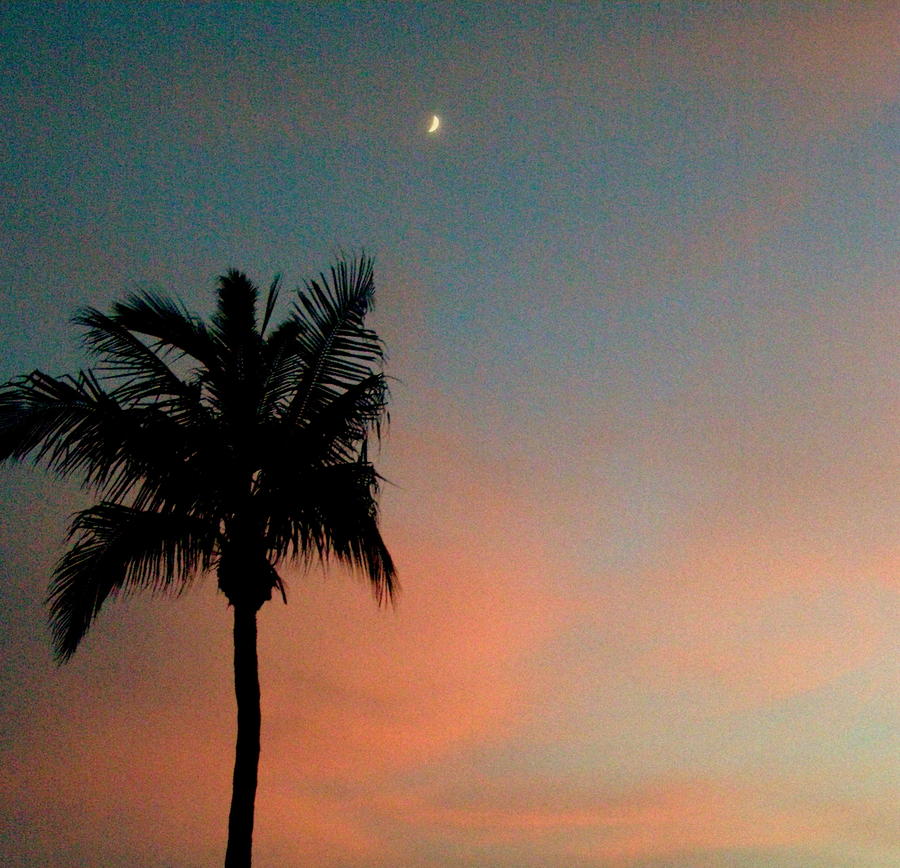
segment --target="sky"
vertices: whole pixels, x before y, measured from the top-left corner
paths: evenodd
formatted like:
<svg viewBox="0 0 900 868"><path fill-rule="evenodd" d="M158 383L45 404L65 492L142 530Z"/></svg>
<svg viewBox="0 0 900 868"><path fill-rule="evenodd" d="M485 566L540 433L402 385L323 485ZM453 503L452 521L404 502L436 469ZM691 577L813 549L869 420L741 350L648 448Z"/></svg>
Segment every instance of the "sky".
<svg viewBox="0 0 900 868"><path fill-rule="evenodd" d="M371 321L387 343L392 423L380 449L382 531L398 564L402 591L395 609L378 609L362 582L338 569L286 570L289 605L274 600L259 613L263 725L254 866L269 868L881 868L900 865L900 615L898 151L900 14L892 1L726 2L328 3L8 3L0 7L0 320L2 380L39 368L56 375L88 364L69 319L80 305L104 307L138 289L160 289L209 314L217 275L235 266L265 286L276 272L292 288L326 268L342 250L374 254L378 302ZM212 576L178 599L123 598L109 603L69 664L54 664L43 597L71 515L88 495L27 465L0 469L0 862L13 868L212 868L223 860L234 736L230 614Z"/></svg>

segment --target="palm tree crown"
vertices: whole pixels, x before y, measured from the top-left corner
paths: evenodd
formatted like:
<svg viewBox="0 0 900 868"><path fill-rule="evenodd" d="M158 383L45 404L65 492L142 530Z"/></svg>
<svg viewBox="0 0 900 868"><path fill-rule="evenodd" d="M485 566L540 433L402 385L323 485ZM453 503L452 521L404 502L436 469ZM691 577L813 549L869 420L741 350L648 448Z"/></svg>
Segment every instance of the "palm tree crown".
<svg viewBox="0 0 900 868"><path fill-rule="evenodd" d="M207 324L170 297L149 292L133 295L106 314L88 307L74 317L97 366L74 376L52 377L37 370L0 388L0 460L31 458L64 476L74 476L98 495L98 503L74 515L70 530L71 547L56 566L48 597L54 649L60 661L69 659L109 596L139 590L180 593L198 573L216 570L219 586L233 606L255 610L284 586L276 568L282 561L336 558L366 574L379 601L393 597L396 573L377 524L378 476L367 454L368 439L379 436L387 402L381 341L364 323L375 290L371 259L362 258L338 264L299 291L291 313L277 326L269 328L280 289L277 277L266 295L261 317L258 312L259 290L243 273L231 270L219 279L215 312Z"/></svg>

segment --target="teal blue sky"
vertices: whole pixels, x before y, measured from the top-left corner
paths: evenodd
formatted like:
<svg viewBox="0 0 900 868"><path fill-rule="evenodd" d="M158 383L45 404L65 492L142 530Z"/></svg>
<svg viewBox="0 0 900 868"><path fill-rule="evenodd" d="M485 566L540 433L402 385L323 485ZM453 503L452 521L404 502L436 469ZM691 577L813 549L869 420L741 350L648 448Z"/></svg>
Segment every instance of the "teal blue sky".
<svg viewBox="0 0 900 868"><path fill-rule="evenodd" d="M263 610L264 741L256 864L266 866L453 868L883 868L900 863L898 656L898 224L899 14L888 0L785 2L405 3L18 3L0 9L0 325L3 380L38 367L57 374L87 364L67 320L80 305L104 306L138 288L166 289L208 313L217 274L238 266L264 285L278 272L294 287L348 250L374 253L379 294L374 322L388 344L393 421L381 455L384 531L400 564L403 595L397 612L382 612L345 576L291 575L291 605ZM14 866L211 866L221 863L232 743L227 611L209 580L183 601L115 601L68 667L52 664L41 601L78 493L26 468L3 469L0 584L0 862Z"/></svg>

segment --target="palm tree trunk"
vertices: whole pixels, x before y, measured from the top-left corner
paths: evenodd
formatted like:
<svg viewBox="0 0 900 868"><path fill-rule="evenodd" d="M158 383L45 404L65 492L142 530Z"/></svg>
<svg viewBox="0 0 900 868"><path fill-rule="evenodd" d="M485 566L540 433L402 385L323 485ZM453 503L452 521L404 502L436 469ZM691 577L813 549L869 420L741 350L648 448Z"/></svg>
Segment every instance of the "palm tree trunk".
<svg viewBox="0 0 900 868"><path fill-rule="evenodd" d="M237 706L237 733L232 797L228 828L228 841L225 859L225 868L250 868L254 817L254 807L260 746L260 692L258 674L256 608L243 604L234 604L234 669Z"/></svg>

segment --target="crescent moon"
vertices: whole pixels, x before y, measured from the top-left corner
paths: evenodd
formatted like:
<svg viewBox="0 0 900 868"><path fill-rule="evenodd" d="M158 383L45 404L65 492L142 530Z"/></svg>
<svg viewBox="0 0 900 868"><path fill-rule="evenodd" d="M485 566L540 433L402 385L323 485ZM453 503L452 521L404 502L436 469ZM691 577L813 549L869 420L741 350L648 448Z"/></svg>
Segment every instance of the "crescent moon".
<svg viewBox="0 0 900 868"><path fill-rule="evenodd" d="M433 115L431 120L430 125L427 130L428 133L433 133L437 131L440 125L440 119L438 115Z"/></svg>

